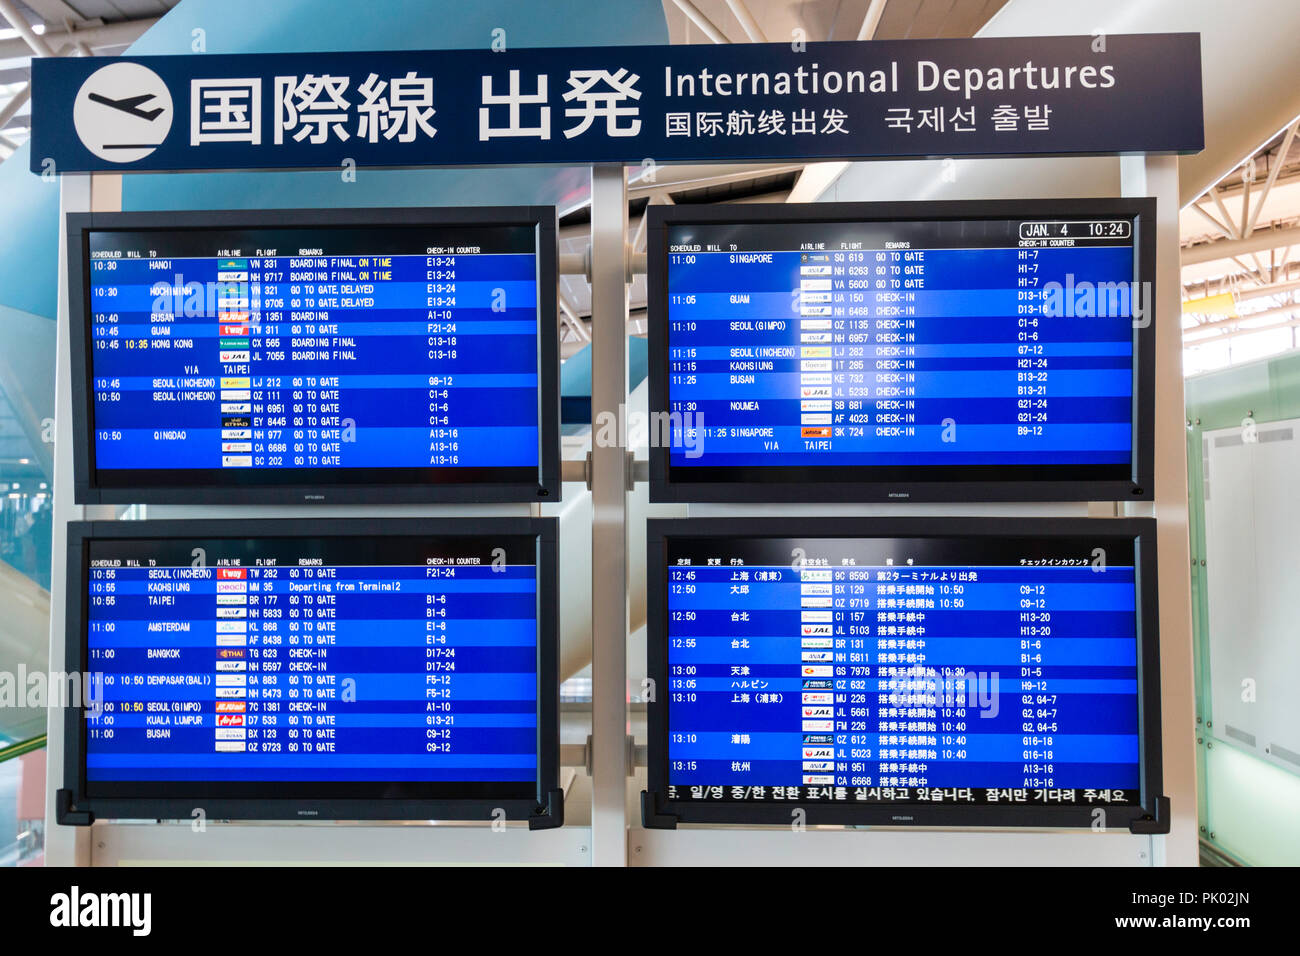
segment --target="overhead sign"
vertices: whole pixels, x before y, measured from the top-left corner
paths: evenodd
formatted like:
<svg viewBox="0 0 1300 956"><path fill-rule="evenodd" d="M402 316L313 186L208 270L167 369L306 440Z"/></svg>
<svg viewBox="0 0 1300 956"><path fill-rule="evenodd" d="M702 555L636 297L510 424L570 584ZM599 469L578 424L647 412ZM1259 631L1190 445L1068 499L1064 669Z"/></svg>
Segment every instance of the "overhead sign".
<svg viewBox="0 0 1300 956"><path fill-rule="evenodd" d="M39 58L33 61L32 171L243 169L396 166L705 162L1199 151L1203 146L1200 46L1196 33L1073 37L531 49L84 58Z"/></svg>

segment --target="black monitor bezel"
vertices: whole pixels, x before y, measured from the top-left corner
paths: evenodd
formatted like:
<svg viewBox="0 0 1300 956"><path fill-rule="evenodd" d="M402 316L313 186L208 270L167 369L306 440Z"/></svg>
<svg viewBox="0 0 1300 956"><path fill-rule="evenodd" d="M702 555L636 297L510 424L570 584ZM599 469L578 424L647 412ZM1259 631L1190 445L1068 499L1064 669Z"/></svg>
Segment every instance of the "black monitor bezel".
<svg viewBox="0 0 1300 956"><path fill-rule="evenodd" d="M63 786L70 796L60 814L90 814L92 819L189 820L198 806L209 820L425 820L490 821L500 809L509 820L528 820L535 826L563 812L555 803L559 780L558 571L558 520L554 518L466 518L336 519L326 529L315 519L261 520L188 520L71 522L68 526L65 640L65 672L86 673L88 608L87 567L88 544L91 540L304 537L530 536L536 538L538 638L537 645L537 718L538 768L535 799L503 798L444 799L413 796L387 797L378 791L386 784L376 783L374 796L314 799L277 797L277 783L240 784L241 788L259 791L255 796L214 798L150 796L89 797L86 776L86 722L80 700L64 708Z"/></svg>
<svg viewBox="0 0 1300 956"><path fill-rule="evenodd" d="M526 502L560 500L559 390L557 213L554 206L484 207L429 207L68 213L66 219L75 499L78 504L272 504ZM91 350L92 324L90 307L89 232L119 230L158 230L163 231L341 226L377 228L419 226L528 226L535 229L537 273L539 463L535 479L520 482L517 477L448 482L400 480L338 483L284 484L265 481L275 473L254 475L257 480L231 482L225 473L202 483L168 483L164 478L156 483L103 485L94 462L94 421ZM372 475L381 476L383 469L369 469Z"/></svg>
<svg viewBox="0 0 1300 956"><path fill-rule="evenodd" d="M1154 499L1155 318L1151 303L1156 302L1156 200L1152 198L1101 198L934 202L697 204L647 207L647 260L649 376L649 408L652 415L667 411L669 394L668 277L667 227L678 224L717 224L1051 218L1061 216L1134 217L1135 282L1151 283L1146 325L1134 327L1133 456L1130 478L1035 479L1030 465L990 466L1002 473L991 478L944 480L941 469L954 466L895 466L890 469L916 474L894 479L875 478L867 467L828 465L824 469L799 466L712 466L719 480L700 480L700 467L672 467L669 449L652 441L649 450L650 502L868 502L905 500L935 502L988 501L1135 501ZM854 469L864 471L863 480L842 478Z"/></svg>
<svg viewBox="0 0 1300 956"><path fill-rule="evenodd" d="M965 537L1082 537L1132 541L1136 550L1140 764L1140 806L1122 805L1052 806L996 805L960 806L920 803L858 805L799 802L806 824L920 827L1023 828L1097 828L1096 809L1104 809L1103 826L1112 831L1147 825L1163 816L1158 807L1163 798L1156 544L1156 520L1149 518L952 518L941 517L887 518L765 518L761 523L749 518L685 519L649 519L647 529L647 676L656 692L648 704L648 787L643 804L646 827L668 827L681 824L791 825L791 802L760 804L668 800L668 741L667 540L674 537L761 538L769 537L836 538L883 537L940 538Z"/></svg>

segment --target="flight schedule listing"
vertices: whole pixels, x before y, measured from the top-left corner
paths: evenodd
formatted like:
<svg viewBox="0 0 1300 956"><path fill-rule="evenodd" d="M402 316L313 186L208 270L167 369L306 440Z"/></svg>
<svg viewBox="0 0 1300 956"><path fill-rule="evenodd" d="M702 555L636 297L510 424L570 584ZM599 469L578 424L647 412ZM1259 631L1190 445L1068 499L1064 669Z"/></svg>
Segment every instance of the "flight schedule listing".
<svg viewBox="0 0 1300 956"><path fill-rule="evenodd" d="M1049 468L1056 477L1128 479L1133 465L1134 320L1145 306L1135 279L1133 220L998 220L669 224L667 235L669 408L675 430L668 463L703 481L719 467L824 469L853 469L846 480L874 467L878 478L898 477L919 466L936 477L991 477L988 469Z"/></svg>
<svg viewBox="0 0 1300 956"><path fill-rule="evenodd" d="M87 665L102 680L101 707L86 710L86 775L90 788L144 781L223 783L420 783L433 795L534 796L537 776L537 583L533 537L498 536L488 539L391 538L382 543L354 538L91 542L88 573Z"/></svg>
<svg viewBox="0 0 1300 956"><path fill-rule="evenodd" d="M524 226L397 226L263 229L259 230L92 231L87 265L94 464L103 483L153 481L161 469L170 483L250 482L297 484L395 481L536 480L539 462L538 284L535 229Z"/></svg>
<svg viewBox="0 0 1300 956"><path fill-rule="evenodd" d="M1129 805L1139 801L1140 775L1135 576L1132 553L1118 555L1109 541L1104 568L1093 557L1095 542L946 539L675 539L668 541L668 780L671 799L732 802L816 799L822 802L1059 805Z"/></svg>

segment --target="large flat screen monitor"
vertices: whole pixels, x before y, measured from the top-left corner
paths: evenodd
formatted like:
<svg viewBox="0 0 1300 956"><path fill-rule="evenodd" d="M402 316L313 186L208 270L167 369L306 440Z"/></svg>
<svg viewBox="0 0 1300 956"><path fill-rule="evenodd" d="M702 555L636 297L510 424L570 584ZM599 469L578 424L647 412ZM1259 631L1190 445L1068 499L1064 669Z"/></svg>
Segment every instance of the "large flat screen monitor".
<svg viewBox="0 0 1300 956"><path fill-rule="evenodd" d="M78 502L217 503L536 501L559 497L555 210L551 207L507 208L311 210L72 214L68 219L76 493Z"/></svg>
<svg viewBox="0 0 1300 956"><path fill-rule="evenodd" d="M1136 500L1152 498L1154 199L651 206L648 227L651 447L651 501Z"/></svg>
<svg viewBox="0 0 1300 956"><path fill-rule="evenodd" d="M1157 829L1168 824L1162 801L1154 520L1149 519L817 519L756 522L746 519L650 521L648 535L648 672L655 697L649 705L649 790L645 799L646 823L863 824L914 826L1043 826Z"/></svg>
<svg viewBox="0 0 1300 956"><path fill-rule="evenodd" d="M65 790L60 795L60 815L72 822L104 818L225 819L528 819L534 826L559 825L558 734L556 524L554 519L338 520L325 529L315 521L169 521L73 523L68 532L67 668L83 688L66 720Z"/></svg>

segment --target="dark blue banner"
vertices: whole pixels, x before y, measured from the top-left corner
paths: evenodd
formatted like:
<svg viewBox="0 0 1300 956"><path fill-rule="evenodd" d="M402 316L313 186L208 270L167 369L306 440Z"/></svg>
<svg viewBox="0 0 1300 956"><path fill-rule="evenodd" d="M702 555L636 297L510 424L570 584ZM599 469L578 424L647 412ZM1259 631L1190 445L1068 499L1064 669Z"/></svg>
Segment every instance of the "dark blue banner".
<svg viewBox="0 0 1300 956"><path fill-rule="evenodd" d="M1203 148L1200 46L1196 33L1116 36L536 49L38 59L33 62L32 171L219 169L620 163L640 165L686 162L1165 152L1195 152Z"/></svg>

